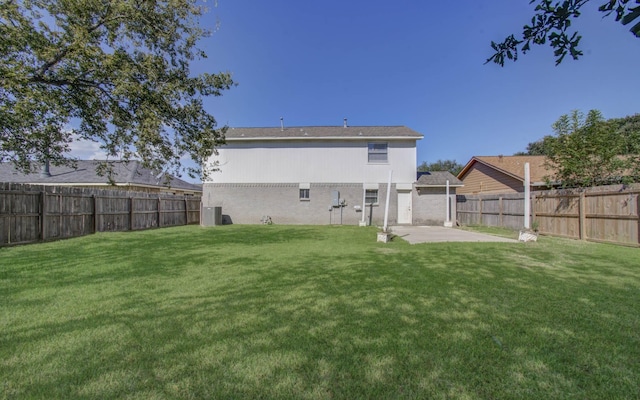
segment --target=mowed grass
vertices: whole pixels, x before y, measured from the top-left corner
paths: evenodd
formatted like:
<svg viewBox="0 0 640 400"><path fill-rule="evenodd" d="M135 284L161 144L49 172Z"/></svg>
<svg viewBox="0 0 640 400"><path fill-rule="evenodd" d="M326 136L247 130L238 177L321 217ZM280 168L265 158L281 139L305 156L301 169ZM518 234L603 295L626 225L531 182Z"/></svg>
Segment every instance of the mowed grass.
<svg viewBox="0 0 640 400"><path fill-rule="evenodd" d="M341 226L290 226L264 225L203 228L195 226L126 233L99 234L71 240L0 249L0 399L42 398L219 399L271 398L312 399L408 398L455 399L619 399L640 397L640 254L638 249L542 237L538 243L447 243L410 245L398 238L389 244L375 243L375 229Z"/></svg>

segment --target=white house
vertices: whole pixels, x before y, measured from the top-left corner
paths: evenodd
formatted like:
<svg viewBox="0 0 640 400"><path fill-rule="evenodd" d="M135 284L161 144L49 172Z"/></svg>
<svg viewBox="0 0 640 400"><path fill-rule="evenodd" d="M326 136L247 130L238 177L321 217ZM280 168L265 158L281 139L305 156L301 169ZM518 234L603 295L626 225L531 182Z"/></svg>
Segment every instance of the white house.
<svg viewBox="0 0 640 400"><path fill-rule="evenodd" d="M276 224L357 224L362 220L380 225L383 220L389 174L392 170L389 212L389 224L414 224L412 212L413 185L416 180L416 144L423 136L409 128L402 126L347 126L346 121L343 126L322 127L230 128L226 134L226 144L220 147L218 153L210 158L208 166L214 165L219 170L211 173L203 188L203 206L207 211L221 206L224 223L258 224L268 216Z"/></svg>

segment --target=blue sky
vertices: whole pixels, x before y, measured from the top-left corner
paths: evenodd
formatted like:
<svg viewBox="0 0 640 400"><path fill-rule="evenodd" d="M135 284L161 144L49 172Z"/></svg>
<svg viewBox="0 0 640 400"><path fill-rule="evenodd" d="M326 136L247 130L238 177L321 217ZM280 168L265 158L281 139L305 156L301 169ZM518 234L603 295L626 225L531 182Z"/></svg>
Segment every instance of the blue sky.
<svg viewBox="0 0 640 400"><path fill-rule="evenodd" d="M240 127L279 126L281 116L287 126L340 125L346 116L350 125L405 125L425 135L418 145L418 162L452 159L464 164L474 155L508 155L525 150L527 144L551 133L550 125L561 115L576 110L600 109L607 119L640 113L638 69L640 65L640 39L634 38L627 28L596 11L602 0L591 2L574 26L583 34L581 47L585 54L578 62L568 59L556 68L551 47L536 46L516 63L509 63L504 68L483 62L491 55L490 41L501 41L509 33L519 33L534 13L528 0L397 1L363 0L287 1L218 0L217 7L209 0L210 11L202 18L202 25L216 32L199 43L210 57L192 64L192 73L230 71L238 84L221 97L206 100L206 107L221 125Z"/></svg>

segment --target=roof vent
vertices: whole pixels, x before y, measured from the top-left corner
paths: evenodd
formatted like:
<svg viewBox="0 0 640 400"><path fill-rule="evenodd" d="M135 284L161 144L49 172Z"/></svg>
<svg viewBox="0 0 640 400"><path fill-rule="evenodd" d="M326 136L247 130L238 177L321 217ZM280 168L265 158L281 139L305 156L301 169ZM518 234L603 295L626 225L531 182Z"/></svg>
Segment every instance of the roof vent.
<svg viewBox="0 0 640 400"><path fill-rule="evenodd" d="M347 122L347 118L344 118L343 121L343 127L346 128L348 127Z"/></svg>
<svg viewBox="0 0 640 400"><path fill-rule="evenodd" d="M284 129L284 126L283 117L280 117L281 131L285 130Z"/></svg>

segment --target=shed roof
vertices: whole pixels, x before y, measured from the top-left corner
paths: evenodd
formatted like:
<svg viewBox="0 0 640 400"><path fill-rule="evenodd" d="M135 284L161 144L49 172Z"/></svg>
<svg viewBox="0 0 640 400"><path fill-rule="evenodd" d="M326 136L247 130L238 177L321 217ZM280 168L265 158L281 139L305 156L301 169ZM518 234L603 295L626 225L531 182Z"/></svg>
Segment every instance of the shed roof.
<svg viewBox="0 0 640 400"><path fill-rule="evenodd" d="M458 174L458 178L463 179L475 163L479 162L501 172L514 178L524 182L524 167L525 163L529 163L530 169L530 179L532 183L539 183L544 182L546 176L553 175L553 170L549 169L545 164L546 156L474 156L465 166L462 171Z"/></svg>
<svg viewBox="0 0 640 400"><path fill-rule="evenodd" d="M0 182L7 182L52 185L109 185L108 178L97 174L96 168L100 160L78 160L76 169L66 166L50 166L50 177L42 176L37 172L29 174L18 172L11 163L0 163ZM148 187L169 188L201 192L201 186L189 183L171 175L169 185L165 184L165 179L163 175L143 167L141 161L109 161L113 168L113 179L116 185L131 185Z"/></svg>
<svg viewBox="0 0 640 400"><path fill-rule="evenodd" d="M247 127L229 128L226 132L225 136L227 141L244 140L253 140L257 139L266 140L298 140L302 139L315 140L328 138L335 139L392 139L411 139L418 140L423 138L423 135L405 126L301 126L299 127Z"/></svg>
<svg viewBox="0 0 640 400"><path fill-rule="evenodd" d="M464 186L463 182L456 177L448 171L430 171L421 173L416 183L416 187L445 187L448 179L449 183L449 187L460 187Z"/></svg>

